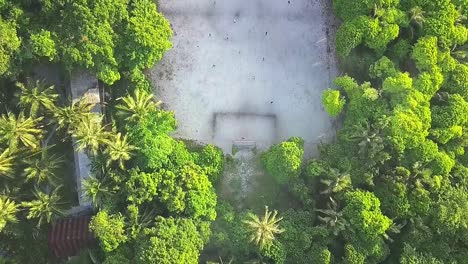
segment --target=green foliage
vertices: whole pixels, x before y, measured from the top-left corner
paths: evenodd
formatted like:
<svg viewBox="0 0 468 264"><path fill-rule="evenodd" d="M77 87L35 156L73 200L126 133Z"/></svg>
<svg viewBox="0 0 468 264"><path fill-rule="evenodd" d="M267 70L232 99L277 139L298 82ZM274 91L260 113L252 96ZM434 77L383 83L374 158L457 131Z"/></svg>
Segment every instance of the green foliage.
<svg viewBox="0 0 468 264"><path fill-rule="evenodd" d="M51 222L53 217L57 216L61 216L63 214L60 207L60 202L61 198L58 193L59 187L58 187L49 194L43 192L37 189L34 193L35 199L31 201L26 201L21 203L22 207L27 208L28 210L27 219L37 219L38 223L37 226L40 227L44 222L49 223Z"/></svg>
<svg viewBox="0 0 468 264"><path fill-rule="evenodd" d="M122 103L116 106L117 111L117 115L121 118L127 121L134 121L143 120L154 111L154 109L158 105L154 103L153 99L153 95L147 91L140 89L136 89L133 95L128 95L117 100L122 100Z"/></svg>
<svg viewBox="0 0 468 264"><path fill-rule="evenodd" d="M39 141L42 131L42 130L38 128L38 124L43 118L26 118L22 112L17 116L9 112L7 114L0 117L0 133L2 136L0 139L0 143L6 143L11 150L16 150L18 147L23 146L35 149L39 147Z"/></svg>
<svg viewBox="0 0 468 264"><path fill-rule="evenodd" d="M315 252L310 248L318 246L317 242L326 244L328 235L328 231L321 227L313 226L315 217L313 213L306 211L297 211L289 208L283 215L282 227L284 228L285 232L279 237L279 241L283 244L286 252L286 263L311 263L315 257L316 252Z"/></svg>
<svg viewBox="0 0 468 264"><path fill-rule="evenodd" d="M242 220L245 219L245 215L236 214L232 205L225 201L222 200L218 202L216 209L217 211L217 218L212 227L212 234L210 243L207 248L214 248L220 256L230 258L235 257L239 262L247 258L256 251L256 247L252 247L251 243L249 243L249 235Z"/></svg>
<svg viewBox="0 0 468 264"><path fill-rule="evenodd" d="M302 158L304 152L303 147L304 142L301 138L293 137L286 141L272 146L269 150L262 155L262 161L267 171L278 183L283 184L287 182L292 178L297 178L301 170Z"/></svg>
<svg viewBox="0 0 468 264"><path fill-rule="evenodd" d="M105 183L94 177L90 177L88 178L82 182L82 190L84 194L85 198L91 201L95 207L99 207L103 206L105 202L109 199L112 193L112 191Z"/></svg>
<svg viewBox="0 0 468 264"><path fill-rule="evenodd" d="M438 53L437 38L435 37L425 37L419 39L415 45L413 51L411 55L416 64L417 68L421 71L425 71L430 70L433 66L437 64Z"/></svg>
<svg viewBox="0 0 468 264"><path fill-rule="evenodd" d="M415 249L408 245L406 245L405 244L403 253L401 256L400 263L405 264L440 264L445 263L433 257L429 254L424 254L418 253Z"/></svg>
<svg viewBox="0 0 468 264"><path fill-rule="evenodd" d="M449 96L448 100L445 104L441 105L437 105L432 107L432 126L435 127L449 128L456 125L460 125L463 126L468 120L468 102L466 102L460 94L454 94Z"/></svg>
<svg viewBox="0 0 468 264"><path fill-rule="evenodd" d="M0 37L1 35L0 42L0 76L8 72L9 68L11 67L10 64L14 57L16 52L19 50L21 43L21 39L18 37L16 27L17 26L14 22L10 21L6 21L0 18Z"/></svg>
<svg viewBox="0 0 468 264"><path fill-rule="evenodd" d="M349 239L362 250L364 250L364 254L372 256L373 255L379 256L381 252L382 235L390 228L392 221L380 211L380 200L372 193L367 191L357 190L345 194L346 201L346 205L343 209L343 215L348 221L353 234Z"/></svg>
<svg viewBox="0 0 468 264"><path fill-rule="evenodd" d="M132 169L129 174L130 176L126 184L127 200L132 203L139 204L146 202L151 202L158 193L158 187L161 183L162 179L162 175L156 172L150 173L140 172L136 169Z"/></svg>
<svg viewBox="0 0 468 264"><path fill-rule="evenodd" d="M312 252L311 262L309 263L316 264L331 264L332 262L332 255L330 251L325 247L321 246L313 246L311 250Z"/></svg>
<svg viewBox="0 0 468 264"><path fill-rule="evenodd" d="M412 149L423 143L429 133L427 130L429 124L420 118L415 112L411 110L398 105L394 110L394 115L391 117L389 130L391 129L392 139L396 147L399 151L403 151L406 148Z"/></svg>
<svg viewBox="0 0 468 264"><path fill-rule="evenodd" d="M39 81L36 81L35 85L30 87L25 85L21 83L17 83L17 87L20 88L21 92L19 96L19 105L25 109L29 109L29 115L34 116L40 112L46 111L51 111L54 109L56 100L58 99L59 95L55 93L54 86L48 86L43 83Z"/></svg>
<svg viewBox="0 0 468 264"><path fill-rule="evenodd" d="M398 39L395 43L388 48L388 53L390 58L391 58L397 62L404 62L404 61L407 57L407 56L411 51L412 47L408 40L404 39Z"/></svg>
<svg viewBox="0 0 468 264"><path fill-rule="evenodd" d="M345 247L345 260L344 258L345 263L350 264L364 264L366 260L366 256L362 253L357 250L350 244L346 244Z"/></svg>
<svg viewBox="0 0 468 264"><path fill-rule="evenodd" d="M129 160L132 155L132 151L134 151L135 147L127 142L127 135L122 137L121 133L111 135L109 140L105 142L106 144L106 148L104 152L108 157L107 165L109 166L113 161L117 161L121 169L124 169L124 162Z"/></svg>
<svg viewBox="0 0 468 264"><path fill-rule="evenodd" d="M322 99L322 103L324 107L326 112L331 116L334 117L338 115L341 112L346 101L340 94L341 93L337 90L328 89L324 91L323 90Z"/></svg>
<svg viewBox="0 0 468 264"><path fill-rule="evenodd" d="M209 144L203 148L200 152L195 155L195 163L204 169L206 174L211 182L217 182L224 169L224 157L223 153L221 149L213 145Z"/></svg>
<svg viewBox="0 0 468 264"><path fill-rule="evenodd" d="M468 228L468 193L466 188L450 188L441 196L434 210L434 224L439 232L445 232L457 235L458 234L462 236L467 234Z"/></svg>
<svg viewBox="0 0 468 264"><path fill-rule="evenodd" d="M388 58L384 56L383 57L370 66L369 73L370 77L375 78L379 78L383 80L387 78L388 77L395 77L398 73L393 62Z"/></svg>
<svg viewBox="0 0 468 264"><path fill-rule="evenodd" d="M4 229L7 223L14 223L18 221L16 217L16 213L18 212L18 206L15 202L8 199L0 196L0 232Z"/></svg>
<svg viewBox="0 0 468 264"><path fill-rule="evenodd" d="M150 112L147 117L137 122L133 122L127 123L126 128L128 132L129 141L137 148L137 155L136 153L137 162L142 169L145 168L157 169L162 167L170 162L169 157L173 150L174 143L175 141L167 134L175 129L176 123L173 113L159 110L155 110Z"/></svg>
<svg viewBox="0 0 468 264"><path fill-rule="evenodd" d="M100 0L92 2L81 0L69 4L65 1L47 1L40 4L40 11L31 20L44 26L30 36L30 52L40 57L46 57L50 60L56 59L64 63L69 70L77 67L86 68L96 72L99 79L110 85L121 78L121 72L130 71L132 75L152 66L161 58L163 53L173 46L170 41L172 34L169 23L158 10L155 3L148 0L122 0L114 1Z"/></svg>
<svg viewBox="0 0 468 264"><path fill-rule="evenodd" d="M170 40L173 34L169 22L162 14L157 11L157 8L153 1L147 0L135 0L131 1L128 21L125 26L124 32L124 36L121 40L118 50L120 56L119 60L122 66L127 69L142 69L152 67L155 63L161 59L164 52L172 47Z"/></svg>
<svg viewBox="0 0 468 264"><path fill-rule="evenodd" d="M261 253L261 255L265 258L269 259L272 263L277 264L281 264L285 262L285 257L286 259L284 248L281 243L277 242L279 241L275 241L271 243L262 248Z"/></svg>
<svg viewBox="0 0 468 264"><path fill-rule="evenodd" d="M39 184L47 181L53 185L57 178L58 171L61 167L62 159L55 155L50 155L44 150L43 150L30 158L25 160L27 166L24 170L23 175L26 179L26 181L33 181Z"/></svg>
<svg viewBox="0 0 468 264"><path fill-rule="evenodd" d="M468 100L468 66L464 64L457 64L454 69L450 74L450 78L445 86L447 91L451 93L456 93L464 97L465 100Z"/></svg>
<svg viewBox="0 0 468 264"><path fill-rule="evenodd" d="M104 117L96 114L88 114L84 119L80 120L80 123L72 133L73 136L76 141L77 149L79 151L85 150L89 153L93 155L97 155L99 150L102 145L108 142L109 133L105 129L102 124L102 118Z"/></svg>
<svg viewBox="0 0 468 264"><path fill-rule="evenodd" d="M357 17L356 20L349 22L345 23L337 30L336 37L336 46L337 54L341 57L345 57L349 55L351 51L355 48L361 43L366 32L364 28L362 28L362 24L364 24L367 22L359 23L360 22ZM361 17L364 19L366 17Z"/></svg>
<svg viewBox="0 0 468 264"><path fill-rule="evenodd" d="M395 105L402 102L407 94L411 90L413 85L413 81L408 73L398 73L393 77L389 77L384 80L382 86L383 91L390 96L392 104Z"/></svg>
<svg viewBox="0 0 468 264"><path fill-rule="evenodd" d="M106 211L99 211L96 215L92 217L89 227L90 229L100 241L101 248L106 252L109 252L114 250L121 244L128 240L125 234L125 225L123 216L120 214L110 214Z"/></svg>
<svg viewBox="0 0 468 264"><path fill-rule="evenodd" d="M262 219L261 219L256 215L252 213L247 213L247 218L243 221L247 226L251 235L250 236L250 240L256 244L262 250L269 245L275 241L275 236L284 232L284 229L280 228L279 222L282 220L282 217L276 218L278 212L275 209L273 212L269 211L267 206L265 206L265 212Z"/></svg>
<svg viewBox="0 0 468 264"><path fill-rule="evenodd" d="M408 200L407 191L408 191L406 185L403 183L385 178L380 181L377 184L375 191L376 196L380 198L382 211L387 215L393 218L405 218L409 213L410 208L410 204Z"/></svg>
<svg viewBox="0 0 468 264"><path fill-rule="evenodd" d="M38 56L39 57L46 57L50 61L54 60L56 58L57 54L56 44L52 36L50 31L42 29L41 30L41 31L37 33L31 35L30 40L31 44L31 49L34 55Z"/></svg>
<svg viewBox="0 0 468 264"><path fill-rule="evenodd" d="M158 217L156 219L155 226L144 231L145 235L137 240L135 263L156 264L189 263L198 263L199 250L201 250L203 246L203 242L197 230L195 223L191 219L177 218L179 219Z"/></svg>

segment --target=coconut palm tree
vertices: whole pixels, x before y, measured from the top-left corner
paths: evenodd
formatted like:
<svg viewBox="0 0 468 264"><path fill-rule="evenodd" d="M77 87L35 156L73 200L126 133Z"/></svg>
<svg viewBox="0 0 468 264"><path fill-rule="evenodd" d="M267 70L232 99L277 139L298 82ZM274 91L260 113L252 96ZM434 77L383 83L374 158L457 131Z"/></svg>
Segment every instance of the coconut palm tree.
<svg viewBox="0 0 468 264"><path fill-rule="evenodd" d="M276 219L277 213L276 209L272 212L268 210L268 206L265 206L265 213L262 220L256 215L250 212L247 216L248 219L243 221L248 227L251 234L251 241L256 243L261 248L270 243L275 239L275 234L280 234L285 231L279 227L279 223L282 219L282 217Z"/></svg>
<svg viewBox="0 0 468 264"><path fill-rule="evenodd" d="M76 128L72 133L73 136L76 141L77 148L79 151L87 149L91 154L96 155L98 152L101 145L109 142L109 133L105 131L104 127L102 125L102 116L93 113L88 115L86 119L81 121Z"/></svg>
<svg viewBox="0 0 468 264"><path fill-rule="evenodd" d="M331 168L328 174L326 179L321 179L320 181L326 188L320 193L329 195L333 193L337 193L342 191L350 187L351 187L351 178L350 174L346 173L340 173L338 169Z"/></svg>
<svg viewBox="0 0 468 264"><path fill-rule="evenodd" d="M409 11L410 22L418 26L418 27L422 27L424 22L425 22L425 12L420 6L416 6L412 8Z"/></svg>
<svg viewBox="0 0 468 264"><path fill-rule="evenodd" d="M401 233L401 230L405 227L407 223L406 221L400 224L395 223L393 219L393 222L389 229L383 234L384 239L392 243L395 241L391 237Z"/></svg>
<svg viewBox="0 0 468 264"><path fill-rule="evenodd" d="M135 121L140 119L156 108L162 102L155 103L153 100L153 95L141 89L136 89L134 95L132 96L129 95L118 99L123 101L122 103L116 106L117 111L118 109L117 115L128 121Z"/></svg>
<svg viewBox="0 0 468 264"><path fill-rule="evenodd" d="M36 182L36 185L46 181L50 183L54 184L54 180L56 179L56 173L60 166L63 161L63 159L55 155L49 155L45 149L43 149L37 154L41 154L38 156L36 153L35 157L31 157L25 161L26 167L23 172L23 176L25 177L27 181L31 180Z"/></svg>
<svg viewBox="0 0 468 264"><path fill-rule="evenodd" d="M14 166L14 160L15 156L11 154L8 148L4 150L3 151L0 155L0 175L3 176L11 178Z"/></svg>
<svg viewBox="0 0 468 264"><path fill-rule="evenodd" d="M57 123L59 129L67 129L70 133L76 129L81 121L88 119L91 111L95 104L90 103L86 98L82 98L81 100L73 102L69 106L61 107L55 107L52 111L54 117Z"/></svg>
<svg viewBox="0 0 468 264"><path fill-rule="evenodd" d="M28 202L22 202L22 206L28 209L27 219L38 219L38 223L37 226L39 227L45 222L50 223L53 217L63 215L63 213L60 208L63 203L60 202L62 198L58 194L58 190L62 187L60 186L55 189L49 194L47 194L37 189L33 192L36 199Z"/></svg>
<svg viewBox="0 0 468 264"><path fill-rule="evenodd" d="M120 132L116 134L112 134L112 138L109 140L105 150L105 153L110 157L107 161L107 166L111 166L110 165L112 161L117 161L121 169L124 169L124 162L130 159L132 155L132 151L136 149L136 146L130 145L127 141L127 135L122 137Z"/></svg>
<svg viewBox="0 0 468 264"><path fill-rule="evenodd" d="M421 8L422 7L416 6L412 8L411 8L409 12L410 21L411 27L410 25L411 38L415 37L414 36L415 31L422 28L425 21L425 11Z"/></svg>
<svg viewBox="0 0 468 264"><path fill-rule="evenodd" d="M468 44L464 44L466 45L460 46L455 45L452 49L451 51L451 55L459 61L463 63L468 63Z"/></svg>
<svg viewBox="0 0 468 264"><path fill-rule="evenodd" d="M102 204L105 199L113 194L113 191L102 181L94 177L89 177L89 178L83 181L83 194L85 197L85 199L91 200L94 206L97 208L101 207Z"/></svg>
<svg viewBox="0 0 468 264"><path fill-rule="evenodd" d="M21 143L26 147L34 149L38 148L40 145L40 138L43 132L40 128L39 123L42 119L42 117L38 118L25 118L23 113L20 113L17 117L9 111L7 114L0 117L0 134L3 137L0 137L0 142L8 143L9 149L15 151L20 143Z"/></svg>
<svg viewBox="0 0 468 264"><path fill-rule="evenodd" d="M342 211L338 211L338 206L335 200L331 197L330 196L330 201L328 204L328 208L326 209L314 209L318 212L322 213L322 216L319 215L318 218L321 221L326 225L328 229L330 229L335 236L336 236L341 232L345 230L348 225L346 220L343 217Z"/></svg>
<svg viewBox="0 0 468 264"><path fill-rule="evenodd" d="M33 87L27 87L22 83L16 83L17 87L20 88L21 92L19 95L19 105L24 108L29 108L29 115L34 117L41 108L49 110L53 109L55 106L55 102L59 95L54 92L54 86L46 86L42 81L37 81Z"/></svg>
<svg viewBox="0 0 468 264"><path fill-rule="evenodd" d="M18 211L18 206L14 202L9 199L5 197L0 196L0 231L3 229L8 222L17 222L16 214Z"/></svg>

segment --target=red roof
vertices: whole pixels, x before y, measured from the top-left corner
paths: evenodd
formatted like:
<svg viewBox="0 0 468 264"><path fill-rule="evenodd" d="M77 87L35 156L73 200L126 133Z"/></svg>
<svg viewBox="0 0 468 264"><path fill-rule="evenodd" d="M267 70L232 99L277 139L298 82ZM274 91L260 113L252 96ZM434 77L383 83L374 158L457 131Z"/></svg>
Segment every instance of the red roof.
<svg viewBox="0 0 468 264"><path fill-rule="evenodd" d="M77 255L81 250L93 246L96 242L94 235L90 232L89 227L91 216L80 216L78 217L66 218L58 221L54 224L48 235L48 241L49 249L58 257L68 257Z"/></svg>

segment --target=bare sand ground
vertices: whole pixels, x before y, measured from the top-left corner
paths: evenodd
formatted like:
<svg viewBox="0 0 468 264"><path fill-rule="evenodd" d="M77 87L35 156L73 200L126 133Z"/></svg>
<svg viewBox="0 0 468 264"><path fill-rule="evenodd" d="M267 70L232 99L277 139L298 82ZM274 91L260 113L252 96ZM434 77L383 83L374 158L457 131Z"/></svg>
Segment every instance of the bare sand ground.
<svg viewBox="0 0 468 264"><path fill-rule="evenodd" d="M324 111L321 102L321 92L329 87L337 72L331 38L333 33L327 1L309 0L159 0L159 7L171 23L175 34L173 40L174 48L165 54L161 62L147 73L157 88L156 96L163 101L166 108L175 111L179 126L174 136L219 145L227 153L231 153L233 141L255 141L258 149L263 150L272 144L294 136L304 137L307 157L316 153L316 145L320 142L329 140L335 135L333 122Z"/></svg>

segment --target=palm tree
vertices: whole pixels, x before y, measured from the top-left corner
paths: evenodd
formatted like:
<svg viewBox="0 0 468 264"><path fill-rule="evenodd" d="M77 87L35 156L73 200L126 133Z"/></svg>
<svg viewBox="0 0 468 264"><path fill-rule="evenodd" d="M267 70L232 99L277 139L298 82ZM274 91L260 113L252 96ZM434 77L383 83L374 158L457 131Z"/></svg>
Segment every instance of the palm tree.
<svg viewBox="0 0 468 264"><path fill-rule="evenodd" d="M131 145L127 142L127 135L122 137L120 132L112 135L113 138L109 140L106 148L105 153L110 157L107 161L107 166L111 166L110 165L112 161L118 161L120 169L124 169L124 162L130 159L132 154L131 152L137 148L135 146Z"/></svg>
<svg viewBox="0 0 468 264"><path fill-rule="evenodd" d="M12 201L11 202L8 198L2 197L0 195L0 231L3 229L8 222L17 222L16 214L18 210L18 206Z"/></svg>
<svg viewBox="0 0 468 264"><path fill-rule="evenodd" d="M279 223L282 219L282 217L276 219L277 213L276 209L272 212L268 210L268 206L265 206L265 213L262 220L256 214L250 213L247 215L248 219L243 221L249 227L251 234L251 241L254 242L262 248L272 242L275 238L275 234L280 234L285 231L279 227Z"/></svg>
<svg viewBox="0 0 468 264"><path fill-rule="evenodd" d="M347 173L341 174L338 169L331 168L328 174L329 177L326 179L321 179L320 182L326 186L325 190L320 193L323 194L327 194L329 195L333 193L337 193L342 191L350 187L351 185L351 176Z"/></svg>
<svg viewBox="0 0 468 264"><path fill-rule="evenodd" d="M94 177L89 177L89 178L83 181L83 194L85 198L91 200L94 206L98 208L102 205L105 199L113 194L113 191L108 188L105 183Z"/></svg>
<svg viewBox="0 0 468 264"><path fill-rule="evenodd" d="M5 176L11 178L14 166L14 158L16 158L12 155L11 154L8 148L7 147L0 155L0 175Z"/></svg>
<svg viewBox="0 0 468 264"><path fill-rule="evenodd" d="M414 33L417 29L421 29L422 28L425 21L425 12L421 7L417 6L414 7L409 10L410 23L412 26L410 27L411 37L412 38L414 37Z"/></svg>
<svg viewBox="0 0 468 264"><path fill-rule="evenodd" d="M89 114L86 119L81 121L73 132L72 134L76 141L77 147L79 151L86 149L93 155L97 155L99 148L101 144L110 142L108 139L109 135L102 125L102 116L95 114Z"/></svg>
<svg viewBox="0 0 468 264"><path fill-rule="evenodd" d="M314 209L318 212L322 213L325 216L318 216L318 219L324 223L327 227L327 228L331 230L334 235L336 236L341 232L345 230L347 226L347 222L343 217L342 211L338 211L336 200L335 202L334 199L330 197L330 203L328 203L328 208L326 209Z"/></svg>
<svg viewBox="0 0 468 264"><path fill-rule="evenodd" d="M131 121L135 121L141 119L159 105L162 102L154 103L153 99L153 95L141 89L136 89L133 96L128 96L117 99L123 101L123 104L116 105L116 109L118 110L117 114L126 120Z"/></svg>
<svg viewBox="0 0 468 264"><path fill-rule="evenodd" d="M452 56L456 58L457 60L461 62L468 63L468 44L464 44L466 45L460 46L455 45L452 49L451 52Z"/></svg>
<svg viewBox="0 0 468 264"><path fill-rule="evenodd" d="M359 147L359 154L368 154L373 155L377 151L381 151L384 146L384 140L381 134L381 130L375 125L370 125L366 122L365 126L359 126L357 125L354 127L355 131L352 136L348 138L349 141L357 143Z"/></svg>
<svg viewBox="0 0 468 264"><path fill-rule="evenodd" d="M77 128L79 123L84 120L88 119L91 111L95 104L90 103L86 98L82 98L81 100L71 103L71 105L63 107L55 107L52 111L54 117L56 121L59 128L62 129L66 129L70 132Z"/></svg>
<svg viewBox="0 0 468 264"><path fill-rule="evenodd" d="M11 150L16 150L20 142L27 147L34 149L38 148L40 144L40 138L43 131L39 128L38 124L42 119L42 117L33 119L33 117L25 118L23 113L20 113L17 117L9 111L7 115L3 115L0 119L0 134L3 136L0 138L0 142L6 142Z"/></svg>
<svg viewBox="0 0 468 264"><path fill-rule="evenodd" d="M60 202L62 198L58 195L58 190L62 187L60 186L55 189L49 194L47 194L37 189L33 192L36 199L28 202L23 202L22 206L29 209L28 216L27 214L27 219L38 219L38 227L40 227L45 220L48 223L50 223L53 217L57 215L64 215L60 208L61 202Z"/></svg>
<svg viewBox="0 0 468 264"><path fill-rule="evenodd" d="M421 7L417 6L414 7L409 10L409 12L410 22L416 25L421 28L422 27L424 22L425 22L425 12Z"/></svg>
<svg viewBox="0 0 468 264"><path fill-rule="evenodd" d="M19 101L20 99L19 105L24 108L28 107L30 111L30 116L35 116L38 111L41 107L45 109L49 110L53 109L55 105L55 100L60 96L54 92L54 86L46 86L43 82L37 81L33 87L27 87L21 83L17 83L17 87L20 88L21 92L19 96Z"/></svg>
<svg viewBox="0 0 468 264"><path fill-rule="evenodd" d="M56 179L56 172L60 167L60 165L63 161L63 159L55 155L49 155L45 149L40 151L40 157L31 158L26 160L25 162L27 166L24 170L23 174L26 178L26 180L34 180L38 184L47 181L50 183L54 183L54 179Z"/></svg>
<svg viewBox="0 0 468 264"><path fill-rule="evenodd" d="M394 221L388 230L383 234L384 239L390 242L391 243L393 243L395 241L390 237L401 233L401 230L406 226L407 222L406 221L400 224L396 224Z"/></svg>

